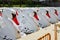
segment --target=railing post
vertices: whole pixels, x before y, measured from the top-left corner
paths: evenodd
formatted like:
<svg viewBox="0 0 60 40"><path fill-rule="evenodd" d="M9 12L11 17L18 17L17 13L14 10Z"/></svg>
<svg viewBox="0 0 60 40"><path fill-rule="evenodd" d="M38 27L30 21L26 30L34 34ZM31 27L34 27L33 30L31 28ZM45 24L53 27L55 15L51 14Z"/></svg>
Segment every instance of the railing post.
<svg viewBox="0 0 60 40"><path fill-rule="evenodd" d="M54 30L54 34L55 40L57 40L57 25L55 24Z"/></svg>

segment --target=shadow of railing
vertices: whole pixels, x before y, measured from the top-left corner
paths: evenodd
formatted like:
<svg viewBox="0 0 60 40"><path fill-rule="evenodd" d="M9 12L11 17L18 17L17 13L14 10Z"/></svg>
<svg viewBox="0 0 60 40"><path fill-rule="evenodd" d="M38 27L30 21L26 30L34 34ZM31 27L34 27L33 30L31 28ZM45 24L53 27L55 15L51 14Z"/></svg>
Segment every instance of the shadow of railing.
<svg viewBox="0 0 60 40"><path fill-rule="evenodd" d="M50 33L48 33L38 39L39 40L51 40L51 37Z"/></svg>

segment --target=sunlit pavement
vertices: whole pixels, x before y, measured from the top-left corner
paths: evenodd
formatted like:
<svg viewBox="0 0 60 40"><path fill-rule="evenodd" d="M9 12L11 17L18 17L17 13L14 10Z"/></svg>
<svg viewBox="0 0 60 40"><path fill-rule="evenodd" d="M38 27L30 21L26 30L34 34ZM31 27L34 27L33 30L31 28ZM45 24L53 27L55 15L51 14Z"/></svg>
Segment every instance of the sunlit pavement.
<svg viewBox="0 0 60 40"><path fill-rule="evenodd" d="M54 36L55 38L54 31L54 26L55 28L54 24L51 24L51 25L43 29L41 29L38 31L34 33L28 35L24 37L17 39L18 40L36 40L46 34L49 33L51 34L51 40L55 40ZM57 40L60 40L60 28L56 28L58 29L57 32ZM60 22L57 23L60 24Z"/></svg>

